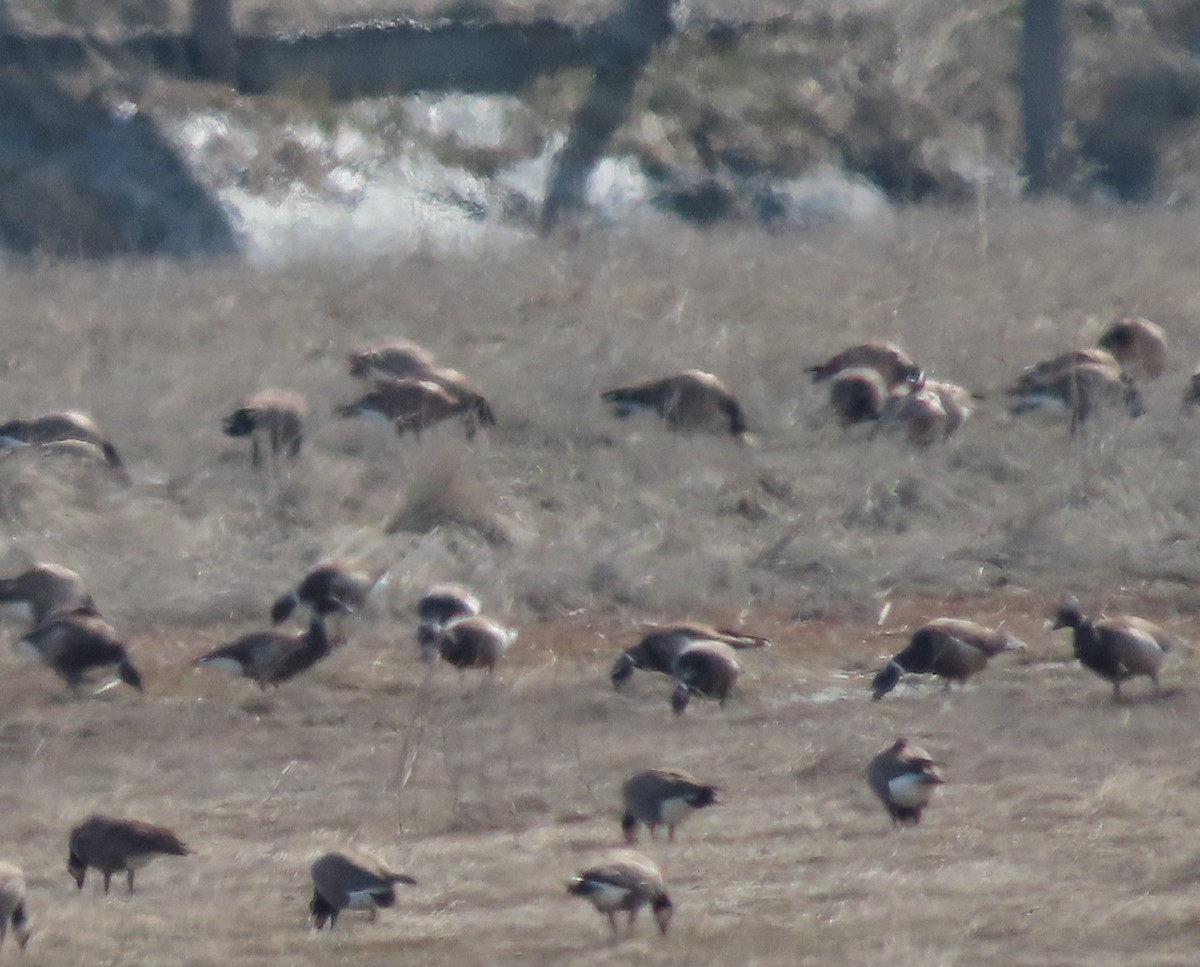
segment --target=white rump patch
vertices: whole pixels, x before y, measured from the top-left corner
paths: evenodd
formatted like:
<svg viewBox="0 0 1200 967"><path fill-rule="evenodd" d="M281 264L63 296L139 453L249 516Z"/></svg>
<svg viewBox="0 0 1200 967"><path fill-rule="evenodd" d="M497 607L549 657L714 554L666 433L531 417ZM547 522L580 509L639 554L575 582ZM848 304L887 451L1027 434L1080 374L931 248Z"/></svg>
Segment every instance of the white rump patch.
<svg viewBox="0 0 1200 967"><path fill-rule="evenodd" d="M889 793L893 802L900 806L909 807L922 806L928 803L936 789L936 785L927 781L923 775L917 774L906 774L890 781L888 785Z"/></svg>
<svg viewBox="0 0 1200 967"><path fill-rule="evenodd" d="M660 808L661 821L671 825L677 825L692 812L692 808L684 797L667 799L662 802Z"/></svg>

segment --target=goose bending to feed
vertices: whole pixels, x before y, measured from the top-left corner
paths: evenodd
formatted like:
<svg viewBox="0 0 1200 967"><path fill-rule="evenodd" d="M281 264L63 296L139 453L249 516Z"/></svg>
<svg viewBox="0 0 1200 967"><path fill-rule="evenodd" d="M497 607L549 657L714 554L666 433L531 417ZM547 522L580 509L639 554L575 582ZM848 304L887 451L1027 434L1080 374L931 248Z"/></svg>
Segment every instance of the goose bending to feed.
<svg viewBox="0 0 1200 967"><path fill-rule="evenodd" d="M391 908L396 900L395 884L416 885L417 881L410 876L392 871L388 866L369 854L358 850L342 850L324 854L311 865L313 891L310 908L315 930L323 929L327 920L332 931L342 910L368 911L370 921L375 922L378 908Z"/></svg>
<svg viewBox="0 0 1200 967"><path fill-rule="evenodd" d="M350 375L355 378L373 380L394 380L420 376L435 368L436 364L433 354L416 343L406 339L392 339L350 353L347 357Z"/></svg>
<svg viewBox="0 0 1200 967"><path fill-rule="evenodd" d="M1162 327L1144 318L1128 317L1116 320L1102 335L1098 341L1100 347L1112 353L1122 368L1129 372L1152 380L1161 376L1166 367L1168 356L1166 336Z"/></svg>
<svg viewBox="0 0 1200 967"><path fill-rule="evenodd" d="M670 430L684 433L699 430L714 430L729 433L740 440L747 440L748 427L743 408L731 391L714 375L694 369L674 375L648 381L637 385L612 389L601 394L602 400L613 405L614 415L624 420L639 411L650 411L662 418Z"/></svg>
<svg viewBox="0 0 1200 967"><path fill-rule="evenodd" d="M624 810L621 825L627 843L632 845L636 842L638 824L646 824L653 839L659 825L667 825L669 841L673 841L676 827L695 811L718 803L716 786L701 782L682 770L670 769L647 769L636 774L623 783L622 792Z"/></svg>
<svg viewBox="0 0 1200 967"><path fill-rule="evenodd" d="M277 624L290 617L298 606L303 605L311 609L319 605L326 606L328 602L337 602L341 611L354 612L364 607L373 593L386 583L390 573L387 569L371 572L355 561L336 559L322 562L309 570L295 588L275 601L271 609L271 620Z"/></svg>
<svg viewBox="0 0 1200 967"><path fill-rule="evenodd" d="M643 854L630 850L621 850L613 853L601 863L587 869L572 877L567 884L568 894L585 898L600 912L607 915L613 934L618 932L616 913L621 910L628 913L627 932L631 933L638 913L643 906L649 905L662 934L666 935L674 909L661 872L656 864Z"/></svg>
<svg viewBox="0 0 1200 967"><path fill-rule="evenodd" d="M187 856L193 853L171 829L136 820L114 818L101 815L92 815L71 830L69 841L68 873L74 878L78 888L82 889L88 868L95 868L103 875L104 893L109 892L111 878L114 873L125 871L129 893L133 894L135 871L161 855Z"/></svg>
<svg viewBox="0 0 1200 967"><path fill-rule="evenodd" d="M716 700L723 708L741 672L733 647L723 642L703 640L691 642L682 649L676 658L672 670L672 674L677 683L670 700L675 714L680 715L685 711L693 695Z"/></svg>
<svg viewBox="0 0 1200 967"><path fill-rule="evenodd" d="M505 628L493 621L478 615L453 619L441 629L437 637L438 652L443 660L461 671L470 668L482 668L492 673L507 648L519 636L517 631Z"/></svg>
<svg viewBox="0 0 1200 967"><path fill-rule="evenodd" d="M20 868L8 862L0 862L0 948L4 944L9 928L13 930L19 948L24 950L31 935L31 927L26 905L26 889L24 875Z"/></svg>
<svg viewBox="0 0 1200 967"><path fill-rule="evenodd" d="M458 417L462 422L468 440L473 439L479 426L494 426L496 422L493 410L487 400L478 394L461 396L435 380L424 378L411 378L387 382L377 382L374 389L353 402L335 408L335 414L343 418L360 417L390 422L400 436L409 431L419 438L422 432L447 419Z"/></svg>
<svg viewBox="0 0 1200 967"><path fill-rule="evenodd" d="M976 397L963 386L945 381L921 379L909 392L890 396L873 433L892 425L903 427L910 444L925 447L950 437L960 428L972 412Z"/></svg>
<svg viewBox="0 0 1200 967"><path fill-rule="evenodd" d="M875 369L868 367L851 367L838 372L830 378L830 405L842 427L846 427L879 419L883 414L889 399L889 388L885 379Z"/></svg>
<svg viewBox="0 0 1200 967"><path fill-rule="evenodd" d="M143 687L141 675L130 660L126 647L117 637L115 629L97 614L81 611L53 618L25 635L14 647L17 652L38 660L58 674L75 693L86 680L89 672L97 668L114 666L119 680L142 692Z"/></svg>
<svg viewBox="0 0 1200 967"><path fill-rule="evenodd" d="M901 349L892 343L870 342L850 347L836 354L823 363L806 368L814 383L830 379L847 370L854 369L865 369L873 371L882 379L886 390L890 391L904 384L916 382L921 373L921 368Z"/></svg>
<svg viewBox="0 0 1200 967"><path fill-rule="evenodd" d="M462 585L451 583L441 583L428 588L417 603L418 628L417 638L424 660L431 660L437 648L438 637L446 625L457 618L478 616L481 610L481 604L477 597Z"/></svg>
<svg viewBox="0 0 1200 967"><path fill-rule="evenodd" d="M705 623L685 621L669 625L653 626L638 643L622 652L613 667L610 676L614 688L618 688L630 678L635 670L641 670L672 674L676 658L687 645L699 641L718 641L738 650L770 646L769 639L727 629L719 629Z"/></svg>
<svg viewBox="0 0 1200 967"><path fill-rule="evenodd" d="M1054 382L1081 366L1095 366L1109 370L1120 371L1120 365L1110 351L1096 347L1091 347L1066 352L1026 367L1019 373L1007 391L1011 395L1019 396L1037 391L1049 383Z"/></svg>
<svg viewBox="0 0 1200 967"><path fill-rule="evenodd" d="M269 687L276 687L308 670L331 652L331 642L324 623L328 615L343 610L339 602L328 600L315 604L308 629L298 634L290 634L273 630L250 633L197 659L194 665L216 667L255 681L264 692Z"/></svg>
<svg viewBox="0 0 1200 967"><path fill-rule="evenodd" d="M78 573L57 563L37 563L21 572L7 577L0 577L0 607L13 616L28 623L31 628L36 628L54 616L78 612L96 613L94 601Z"/></svg>
<svg viewBox="0 0 1200 967"><path fill-rule="evenodd" d="M869 786L888 811L894 828L898 825L919 825L923 811L938 787L944 783L936 764L925 750L908 744L907 738L898 738L896 742L873 757L868 766L867 775Z"/></svg>
<svg viewBox="0 0 1200 967"><path fill-rule="evenodd" d="M1159 673L1166 653L1178 640L1159 626L1142 618L1124 615L1116 615L1100 619L1090 619L1082 614L1078 601L1071 597L1060 606L1054 616L1053 629L1072 628L1074 656L1081 664L1112 684L1114 701L1121 698L1121 683L1137 676L1149 676L1155 695L1160 695Z"/></svg>
<svg viewBox="0 0 1200 967"><path fill-rule="evenodd" d="M0 450L30 446L45 448L56 444L73 443L86 444L94 447L105 463L123 483L130 483L126 469L114 445L106 438L93 418L79 411L63 411L46 414L29 419L15 419L0 424Z"/></svg>
<svg viewBox="0 0 1200 967"><path fill-rule="evenodd" d="M1130 376L1114 364L1088 361L1046 366L1043 374L1037 374L1038 367L1025 371L1007 393L1019 398L1010 411L1014 416L1029 413L1039 413L1068 417L1071 435L1099 412L1108 409L1124 408L1130 417L1142 416L1145 411L1143 397Z"/></svg>
<svg viewBox="0 0 1200 967"><path fill-rule="evenodd" d="M967 620L940 617L916 629L905 649L893 657L872 681L872 696L876 701L892 691L904 673L933 674L944 679L946 688L956 681L962 684L986 667L989 659L1003 652L1027 649L1025 643L1012 636Z"/></svg>
<svg viewBox="0 0 1200 967"><path fill-rule="evenodd" d="M259 468L263 461L262 445L260 441L265 440L272 458L284 455L294 458L300 455L303 441L304 421L307 415L307 404L300 394L279 390L265 390L245 398L235 410L223 419L222 430L229 437L250 437L252 465Z"/></svg>

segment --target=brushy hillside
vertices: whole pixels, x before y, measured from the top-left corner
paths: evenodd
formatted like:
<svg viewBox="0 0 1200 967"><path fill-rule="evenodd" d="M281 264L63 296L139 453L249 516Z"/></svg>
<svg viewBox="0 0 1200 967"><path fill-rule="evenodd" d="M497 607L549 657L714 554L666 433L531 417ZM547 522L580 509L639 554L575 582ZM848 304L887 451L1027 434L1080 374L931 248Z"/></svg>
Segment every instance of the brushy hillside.
<svg viewBox="0 0 1200 967"><path fill-rule="evenodd" d="M1179 414L1179 397L1197 358L1196 234L1185 216L1021 206L974 217L909 209L869 231L783 236L646 229L460 256L428 253L357 266L330 260L285 268L151 264L10 266L0 280L7 308L0 410L6 417L70 406L91 410L126 457L135 484L126 489L86 462L21 454L0 461L3 568L49 558L79 569L144 670L148 689L69 701L47 670L5 659L0 683L0 804L9 818L0 853L26 867L36 926L28 964L526 963L851 964L1191 964L1196 943L1195 779L1197 680L1190 646L1169 656L1166 700L1147 703L1142 680L1117 707L1106 684L1068 662L1069 638L1041 627L1057 594L1071 588L1090 606L1129 606L1196 640L1197 521L1194 455L1200 424ZM680 911L666 941L642 922L636 939L611 946L601 917L564 893L564 879L617 839L617 789L637 767L675 764L721 784L723 804L689 821L675 843L644 843L664 867ZM265 623L267 605L321 555L357 553L394 569L386 594L348 628L351 640L307 676L270 695L189 662L204 650ZM1140 420L1107 419L1073 441L1064 428L1009 421L1000 387L1025 364L1091 340L1116 314L1133 310L1166 327L1175 356ZM854 340L896 339L931 371L988 395L958 438L922 453L834 425L802 368ZM359 388L345 372L344 353L370 340L407 335L474 377L500 422L469 445L451 423L415 440L330 415ZM774 648L743 654L744 676L727 710L702 702L675 720L661 676L637 675L624 695L608 688L607 667L645 619L706 615L771 636ZM918 622L945 612L1002 625L1031 643L1027 655L1003 657L961 693L912 682L876 705L866 698L870 674ZM656 422L617 423L600 406L601 389L696 364L720 374L746 403L756 447L718 437L672 438ZM465 579L521 637L492 683L416 662L411 607L419 590L435 579ZM198 853L143 870L134 899L76 890L64 872L66 830L93 809L172 824ZM373 927L348 916L336 935L306 934L307 865L320 850L354 840L419 879ZM220 419L244 394L270 386L304 391L314 411L303 457L275 473L255 474L244 446L219 434ZM919 829L894 834L862 778L867 759L902 733L934 752L949 782Z"/></svg>

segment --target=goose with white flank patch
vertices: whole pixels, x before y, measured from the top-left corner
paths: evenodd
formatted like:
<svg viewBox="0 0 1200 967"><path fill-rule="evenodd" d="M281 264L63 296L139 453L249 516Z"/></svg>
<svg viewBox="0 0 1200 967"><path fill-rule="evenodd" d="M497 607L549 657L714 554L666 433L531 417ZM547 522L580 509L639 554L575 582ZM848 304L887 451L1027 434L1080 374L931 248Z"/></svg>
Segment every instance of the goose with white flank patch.
<svg viewBox="0 0 1200 967"><path fill-rule="evenodd" d="M0 862L0 947L2 947L10 927L14 932L16 941L20 949L24 951L32 932L26 904L26 887L23 872L19 867L7 862Z"/></svg>
<svg viewBox="0 0 1200 967"><path fill-rule="evenodd" d="M1083 615L1076 599L1068 598L1054 614L1053 629L1071 628L1073 632L1073 653L1082 665L1112 684L1114 700L1119 700L1121 684L1134 677L1143 676L1150 678L1155 695L1160 695L1159 673L1166 653L1179 640L1159 626L1145 619L1126 615L1116 615L1099 619L1090 619Z"/></svg>
<svg viewBox="0 0 1200 967"><path fill-rule="evenodd" d="M1168 359L1167 339L1162 327L1144 318L1128 317L1116 320L1097 340L1100 347L1112 353L1122 368L1133 375L1153 380L1163 375Z"/></svg>
<svg viewBox="0 0 1200 967"><path fill-rule="evenodd" d="M126 647L117 637L115 629L98 614L79 611L74 613L55 617L26 634L14 647L18 653L37 660L51 669L76 693L93 669L114 666L119 680L142 692L143 687L141 675L130 660Z"/></svg>
<svg viewBox="0 0 1200 967"><path fill-rule="evenodd" d="M131 482L122 460L113 444L106 438L93 418L79 411L63 411L46 414L29 419L15 419L0 424L0 451L26 447L52 448L59 444L78 444L89 445L88 454L95 452L123 484Z"/></svg>
<svg viewBox="0 0 1200 967"><path fill-rule="evenodd" d="M299 634L289 634L273 630L250 633L199 658L194 664L198 667L211 666L251 679L265 692L268 687L276 687L310 669L331 652L331 640L325 626L327 616L345 609L339 602L328 600L315 604L308 629Z"/></svg>
<svg viewBox="0 0 1200 967"><path fill-rule="evenodd" d="M566 886L568 894L585 898L600 912L607 915L614 936L618 931L616 914L620 911L628 912L627 932L631 933L638 913L642 907L649 905L662 934L666 935L674 909L661 872L656 864L643 854L630 850L621 850L613 853L602 862L583 871L571 878Z"/></svg>
<svg viewBox="0 0 1200 967"><path fill-rule="evenodd" d="M96 613L94 601L78 573L57 563L37 563L21 572L7 577L0 577L0 608L18 620L28 623L31 629L39 627L52 617L77 612Z"/></svg>
<svg viewBox="0 0 1200 967"><path fill-rule="evenodd" d="M114 818L93 814L70 832L67 869L79 889L83 888L88 868L96 868L103 876L104 892L108 894L113 873L125 871L129 895L134 892L135 872L159 855L187 856L193 853L171 829L136 820Z"/></svg>
<svg viewBox="0 0 1200 967"><path fill-rule="evenodd" d="M653 839L659 825L667 825L669 841L673 841L676 827L694 812L718 803L716 786L701 782L686 772L674 769L648 769L635 774L622 785L623 811L621 826L628 845L636 844L638 824L646 824Z"/></svg>
<svg viewBox="0 0 1200 967"><path fill-rule="evenodd" d="M892 691L904 673L933 674L943 679L947 690L952 682L963 684L971 677L984 669L990 658L1007 651L1025 650L1027 645L1015 637L970 621L952 618L938 618L916 629L905 649L894 656L872 681L872 696L876 701Z"/></svg>
<svg viewBox="0 0 1200 967"><path fill-rule="evenodd" d="M1068 417L1071 435L1077 433L1081 426L1104 410L1123 408L1130 417L1140 417L1145 411L1143 397L1130 376L1115 363L1102 361L1102 357L1091 358L1093 350L1061 356L1026 370L1006 392L1019 398L1009 411L1015 416L1034 412L1057 418Z"/></svg>
<svg viewBox="0 0 1200 967"><path fill-rule="evenodd" d="M900 825L919 825L923 811L939 786L945 783L936 764L926 750L908 744L907 738L898 738L895 743L873 757L868 766L867 777L870 788L885 806L891 818L893 829Z"/></svg>
<svg viewBox="0 0 1200 967"><path fill-rule="evenodd" d="M676 715L682 715L687 708L693 695L716 700L723 708L741 672L733 647L721 641L702 640L690 643L684 647L676 658L671 673L677 683L671 697L671 705Z"/></svg>
<svg viewBox="0 0 1200 967"><path fill-rule="evenodd" d="M259 468L263 462L263 441L269 448L270 455L274 460L283 455L292 458L299 456L302 448L305 420L308 410L306 402L300 394L281 390L265 390L245 398L235 410L223 419L222 431L231 438L250 437L252 465Z"/></svg>
<svg viewBox="0 0 1200 967"><path fill-rule="evenodd" d="M479 395L462 395L432 379L421 377L389 381L377 381L374 389L353 402L335 408L335 414L343 418L356 417L385 421L393 425L399 436L410 431L419 438L422 432L445 420L456 417L462 422L467 439L473 439L479 426L495 426L496 420L488 400Z"/></svg>
<svg viewBox="0 0 1200 967"><path fill-rule="evenodd" d="M640 411L652 412L664 420L669 430L685 433L696 431L727 432L742 442L748 441L748 426L743 408L731 391L713 374L694 369L681 373L603 392L600 398L613 406L613 412L618 418L625 419Z"/></svg>
<svg viewBox="0 0 1200 967"><path fill-rule="evenodd" d="M472 617L480 615L481 607L479 599L462 585L451 583L442 583L431 586L422 596L416 607L418 620L417 639L423 660L430 661L437 652L439 635L446 625L457 618Z"/></svg>
<svg viewBox="0 0 1200 967"><path fill-rule="evenodd" d="M839 374L852 369L867 369L876 373L882 379L887 393L906 384L914 383L920 376L922 370L902 349L891 343L870 342L850 347L836 354L823 363L809 367L805 371L810 374L814 383L834 378Z"/></svg>
<svg viewBox="0 0 1200 967"><path fill-rule="evenodd" d="M433 354L416 343L406 339L392 339L350 353L347 358L350 374L353 378L372 380L390 380L410 378L420 376L435 368L436 364Z"/></svg>
<svg viewBox="0 0 1200 967"><path fill-rule="evenodd" d="M690 644L699 641L718 641L737 649L768 647L770 643L769 639L727 629L719 629L705 623L685 621L669 625L652 626L637 644L623 651L613 666L610 677L614 688L618 688L629 680L635 670L650 671L670 675L673 671L675 661L681 651Z"/></svg>
<svg viewBox="0 0 1200 967"><path fill-rule="evenodd" d="M489 674L493 673L508 646L518 637L518 631L505 628L490 619L477 615L454 619L446 624L437 636L438 653L442 659L460 671L473 668L484 668Z"/></svg>
<svg viewBox="0 0 1200 967"><path fill-rule="evenodd" d="M337 611L356 612L365 606L373 594L387 583L390 572L386 568L372 572L353 560L333 559L319 563L307 572L295 589L277 599L271 607L271 620L277 624L290 617L297 607L303 605L310 609L328 602L336 602L341 606Z"/></svg>
<svg viewBox="0 0 1200 967"><path fill-rule="evenodd" d="M411 877L394 871L373 856L358 850L342 850L321 855L311 866L313 892L310 907L314 928L320 931L327 922L332 931L342 910L367 911L371 922L375 921L378 909L393 907L396 897L395 884L416 885L417 881Z"/></svg>

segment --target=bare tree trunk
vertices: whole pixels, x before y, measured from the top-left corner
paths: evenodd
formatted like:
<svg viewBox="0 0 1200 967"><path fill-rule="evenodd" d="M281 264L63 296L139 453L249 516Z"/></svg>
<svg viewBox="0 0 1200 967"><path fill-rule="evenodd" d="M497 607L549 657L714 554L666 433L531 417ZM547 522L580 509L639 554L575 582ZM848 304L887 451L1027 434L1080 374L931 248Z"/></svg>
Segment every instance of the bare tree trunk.
<svg viewBox="0 0 1200 967"><path fill-rule="evenodd" d="M1064 79L1067 39L1062 17L1062 0L1024 0L1021 63L1021 90L1025 149L1024 166L1029 194L1038 194L1052 188L1057 180L1060 142L1064 115Z"/></svg>
<svg viewBox="0 0 1200 967"><path fill-rule="evenodd" d="M237 70L236 39L233 20L232 0L192 0L190 41L193 63L197 75L205 79L229 83L235 83Z"/></svg>

